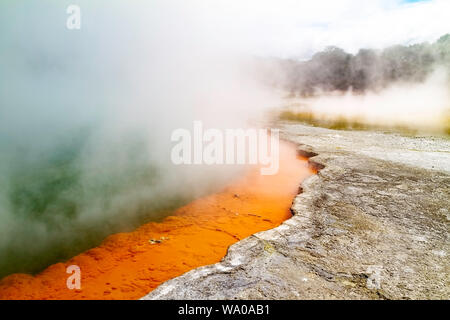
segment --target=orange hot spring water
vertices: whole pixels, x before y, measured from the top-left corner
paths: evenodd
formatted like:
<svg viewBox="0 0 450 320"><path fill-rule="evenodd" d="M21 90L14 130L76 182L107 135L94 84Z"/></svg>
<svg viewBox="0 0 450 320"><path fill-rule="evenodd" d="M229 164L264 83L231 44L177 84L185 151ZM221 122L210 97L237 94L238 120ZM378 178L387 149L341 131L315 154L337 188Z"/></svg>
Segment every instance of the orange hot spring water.
<svg viewBox="0 0 450 320"><path fill-rule="evenodd" d="M218 262L226 255L227 248L234 243L255 233L276 227L291 216L290 207L302 181L316 172L308 166L307 160L296 155L296 147L292 144L281 142L280 147L280 169L277 175L269 176L261 176L258 168L252 168L242 177L231 183L222 191L196 200L180 208L161 222L152 222L144 225L132 232L115 234L107 237L101 245L78 255L65 262L52 265L37 275L14 274L0 280L0 299L139 299L165 281L178 276L194 268ZM66 283L67 279L70 275L65 272L68 265L78 265L81 271L81 290L68 290Z"/></svg>

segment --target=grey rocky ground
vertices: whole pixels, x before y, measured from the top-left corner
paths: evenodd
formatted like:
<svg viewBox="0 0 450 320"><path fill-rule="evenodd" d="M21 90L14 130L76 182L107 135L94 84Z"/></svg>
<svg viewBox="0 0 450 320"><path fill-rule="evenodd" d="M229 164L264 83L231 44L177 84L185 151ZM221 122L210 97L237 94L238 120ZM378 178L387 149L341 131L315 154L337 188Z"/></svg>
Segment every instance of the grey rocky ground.
<svg viewBox="0 0 450 320"><path fill-rule="evenodd" d="M284 139L299 143L299 152L309 156L312 164L323 169L302 184L303 193L297 196L292 207L293 217L277 228L256 234L231 246L226 257L220 263L199 268L166 282L143 299L422 299L450 299L450 260L449 256L450 198L450 142L447 138L425 137L409 137L393 134L357 131L338 131L284 123L280 125Z"/></svg>

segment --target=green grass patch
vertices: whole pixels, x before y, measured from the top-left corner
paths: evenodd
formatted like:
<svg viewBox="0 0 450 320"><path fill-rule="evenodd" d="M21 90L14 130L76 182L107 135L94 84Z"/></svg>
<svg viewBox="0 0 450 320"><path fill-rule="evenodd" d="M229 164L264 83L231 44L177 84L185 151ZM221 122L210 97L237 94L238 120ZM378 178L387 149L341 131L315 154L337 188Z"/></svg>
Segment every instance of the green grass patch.
<svg viewBox="0 0 450 320"><path fill-rule="evenodd" d="M358 118L350 119L343 116L338 117L335 119L324 119L316 115L312 112L305 112L282 111L279 115L279 119L285 121L292 121L316 127L321 127L336 130L369 130L387 132L394 132L409 135L417 135L420 130L409 127L405 125L382 125L368 124ZM444 133L446 136L450 136L450 117L445 119Z"/></svg>

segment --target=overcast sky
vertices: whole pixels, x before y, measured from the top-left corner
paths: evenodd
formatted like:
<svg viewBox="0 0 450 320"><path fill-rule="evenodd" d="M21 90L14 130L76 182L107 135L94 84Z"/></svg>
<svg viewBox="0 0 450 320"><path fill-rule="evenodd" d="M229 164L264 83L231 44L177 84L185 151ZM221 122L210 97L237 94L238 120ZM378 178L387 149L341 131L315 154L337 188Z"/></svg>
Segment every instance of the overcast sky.
<svg viewBox="0 0 450 320"><path fill-rule="evenodd" d="M90 36L93 30L99 30L104 26L104 34L110 33L109 37L115 37L126 32L139 33L144 38L156 33L170 41L179 42L197 41L197 47L207 47L211 44L222 49L266 56L272 56L306 58L330 45L336 45L353 53L363 47L380 48L396 44L405 44L436 40L439 36L450 32L450 0L249 0L136 0L132 1L120 0L106 0L93 2L89 0L64 0L58 1L42 0L34 1L2 0L0 4L0 27L11 37L17 37L19 31L38 28L42 29L42 25L53 25L45 31L46 36L28 37L29 41L38 38L41 42L55 37L54 33L65 27L66 7L71 4L79 4L82 12L82 36ZM148 46L156 46L147 39Z"/></svg>
<svg viewBox="0 0 450 320"><path fill-rule="evenodd" d="M206 7L205 11L211 20L210 24L218 25L234 33L235 37L227 35L235 41L241 41L241 47L256 54L305 58L329 45L335 45L343 48L350 52L354 52L363 47L379 48L395 44L407 44L425 41L433 41L443 34L450 32L450 0L372 0L367 1L353 0L256 0L232 1L214 0L201 3Z"/></svg>

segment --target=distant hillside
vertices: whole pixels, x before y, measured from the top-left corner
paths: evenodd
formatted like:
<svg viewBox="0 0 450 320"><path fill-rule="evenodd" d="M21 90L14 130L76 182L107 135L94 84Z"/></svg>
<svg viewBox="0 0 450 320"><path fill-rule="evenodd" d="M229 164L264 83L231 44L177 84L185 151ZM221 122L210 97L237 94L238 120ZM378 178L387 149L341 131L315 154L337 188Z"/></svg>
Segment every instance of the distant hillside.
<svg viewBox="0 0 450 320"><path fill-rule="evenodd" d="M329 47L323 51L316 53L309 61L287 60L281 59L277 61L282 71L282 82L275 84L289 91L292 95L311 96L319 92L344 91L351 89L355 92L364 92L368 90L378 91L395 82L408 82L415 83L422 82L436 67L441 66L450 72L450 34L446 34L434 43L424 43L407 46L399 45L389 47L383 50L361 49L356 55L350 54L337 47Z"/></svg>

